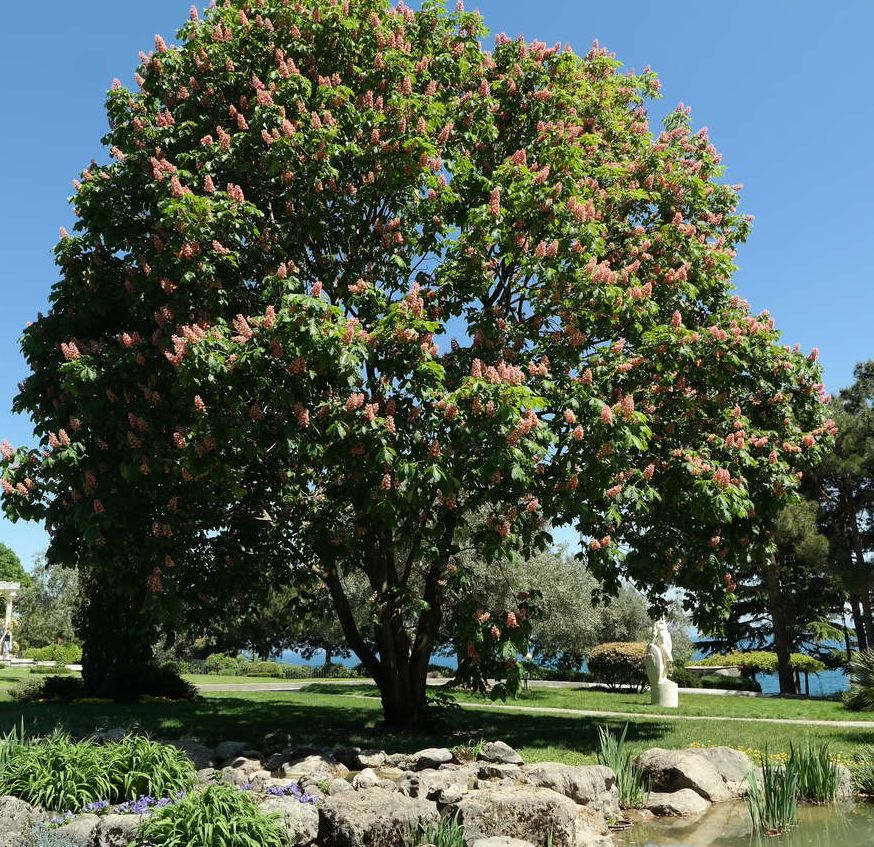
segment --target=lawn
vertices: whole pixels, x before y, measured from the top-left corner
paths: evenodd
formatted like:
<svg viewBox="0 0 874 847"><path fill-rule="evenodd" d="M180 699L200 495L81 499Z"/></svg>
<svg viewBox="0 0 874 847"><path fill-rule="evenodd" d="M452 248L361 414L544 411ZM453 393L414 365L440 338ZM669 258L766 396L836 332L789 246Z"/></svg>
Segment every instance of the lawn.
<svg viewBox="0 0 874 847"><path fill-rule="evenodd" d="M210 744L223 740L241 740L257 746L268 731L280 730L289 734L295 743L328 746L356 745L402 752L429 746L462 744L480 739L502 739L518 749L528 761L563 761L569 763L594 762L600 723L621 731L626 719L603 719L557 714L530 714L489 710L459 710L446 729L420 733L394 734L379 730L380 709L377 697L361 695L363 690L313 686L303 692L207 692L200 702L179 704L28 704L0 703L0 729L6 729L22 718L29 727L42 732L60 725L79 735L116 725L169 738L188 737ZM790 741L802 737L825 741L844 759L862 744L874 744L874 727L860 729L840 726L802 726L711 721L668 721L654 717L635 716L628 719L628 736L635 749L657 746L685 747L691 744L724 745L747 749L787 750ZM727 697L711 699L723 704ZM527 698L519 705L535 702Z"/></svg>

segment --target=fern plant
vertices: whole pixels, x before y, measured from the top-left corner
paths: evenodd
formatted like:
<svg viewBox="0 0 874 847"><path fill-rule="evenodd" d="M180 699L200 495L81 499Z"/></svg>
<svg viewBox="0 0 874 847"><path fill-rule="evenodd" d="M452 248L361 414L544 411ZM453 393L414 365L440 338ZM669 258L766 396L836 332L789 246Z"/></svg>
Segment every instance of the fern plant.
<svg viewBox="0 0 874 847"><path fill-rule="evenodd" d="M849 674L850 686L844 697L845 706L852 711L867 711L874 710L874 649L869 649L855 654L849 664Z"/></svg>

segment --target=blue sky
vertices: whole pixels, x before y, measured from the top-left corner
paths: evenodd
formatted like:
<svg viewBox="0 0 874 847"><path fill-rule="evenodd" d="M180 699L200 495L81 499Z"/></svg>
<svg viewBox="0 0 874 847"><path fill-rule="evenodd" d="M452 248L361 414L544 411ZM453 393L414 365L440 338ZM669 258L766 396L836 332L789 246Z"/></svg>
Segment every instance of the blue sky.
<svg viewBox="0 0 874 847"><path fill-rule="evenodd" d="M871 35L874 30L874 4L869 0L787 0L702 2L698 0L637 0L620 4L580 0L470 0L468 7L481 9L492 31L568 43L583 53L596 37L632 69L651 65L662 78L664 99L652 109L658 117L681 101L692 105L695 127L707 126L728 167L726 181L744 183L743 210L757 216L752 238L739 254L738 290L757 308L770 308L788 343L820 347L829 390L849 383L855 361L874 356L869 334L874 311L869 210L874 192L874 110L870 107ZM4 45L0 55L0 382L0 436L18 444L30 441L30 422L9 412L17 384L25 373L18 349L19 332L46 304L50 285L57 279L51 253L60 226L73 222L67 202L72 180L92 158L101 158L99 139L106 129L103 95L115 76L131 84L139 50L151 50L155 32L171 37L188 15L186 0L151 0L147 3L89 0L79 3L7 4L3 11ZM46 544L40 527L0 520L0 538L27 560Z"/></svg>

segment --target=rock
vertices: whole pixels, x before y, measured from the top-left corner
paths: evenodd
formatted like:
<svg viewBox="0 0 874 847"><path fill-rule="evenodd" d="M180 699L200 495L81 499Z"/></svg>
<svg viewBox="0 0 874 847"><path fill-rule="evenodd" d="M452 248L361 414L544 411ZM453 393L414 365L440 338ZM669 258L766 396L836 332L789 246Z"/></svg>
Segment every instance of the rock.
<svg viewBox="0 0 874 847"><path fill-rule="evenodd" d="M478 765L473 762L461 767L450 769L427 770L417 773L418 777L424 780L427 784L428 795L430 799L434 799L442 790L451 788L453 786L461 786L466 790L473 787L476 783L477 779ZM416 774L410 774L407 776L416 776Z"/></svg>
<svg viewBox="0 0 874 847"><path fill-rule="evenodd" d="M486 743L477 757L479 761L499 764L518 765L524 764L522 757L511 747L502 741L495 741Z"/></svg>
<svg viewBox="0 0 874 847"><path fill-rule="evenodd" d="M127 847L133 837L133 831L140 823L143 816L139 815L128 815L110 814L101 817L99 822L92 832L89 847Z"/></svg>
<svg viewBox="0 0 874 847"><path fill-rule="evenodd" d="M360 747L354 746L348 747L335 748L331 752L331 756L336 760L351 770L359 770L363 768L357 766L357 761L358 755L362 752Z"/></svg>
<svg viewBox="0 0 874 847"><path fill-rule="evenodd" d="M651 789L657 792L674 792L689 787L710 802L722 802L736 797L720 774L711 762L697 751L685 750L667 750L660 748L652 748L639 755L634 764L640 769L649 782Z"/></svg>
<svg viewBox="0 0 874 847"><path fill-rule="evenodd" d="M383 767L386 763L386 755L384 751L362 751L356 756L354 764L356 769L373 768L375 769Z"/></svg>
<svg viewBox="0 0 874 847"><path fill-rule="evenodd" d="M240 786L250 783L250 777L248 773L242 769L238 769L230 767L221 768L222 781L235 785Z"/></svg>
<svg viewBox="0 0 874 847"><path fill-rule="evenodd" d="M414 754L410 758L410 762L412 770L423 770L429 768L436 768L443 764L452 762L453 756L451 752L446 748L427 748Z"/></svg>
<svg viewBox="0 0 874 847"><path fill-rule="evenodd" d="M678 791L666 793L652 792L648 796L646 802L646 808L657 816L684 816L701 813L707 809L712 804L689 787Z"/></svg>
<svg viewBox="0 0 874 847"><path fill-rule="evenodd" d="M90 844L94 831L101 819L98 815L90 814L81 814L76 816L68 823L53 830L58 836L63 837L81 847L86 847Z"/></svg>
<svg viewBox="0 0 874 847"><path fill-rule="evenodd" d="M534 845L530 842L504 836L495 836L488 838L478 839L472 843L471 847L534 847Z"/></svg>
<svg viewBox="0 0 874 847"><path fill-rule="evenodd" d="M287 777L306 777L312 779L329 781L336 777L343 776L348 773L348 768L331 757L323 754L316 754L294 759L283 763L278 770L281 775Z"/></svg>
<svg viewBox="0 0 874 847"><path fill-rule="evenodd" d="M352 787L356 790L363 790L379 786L380 780L376 773L370 768L366 768L356 775L352 781Z"/></svg>
<svg viewBox="0 0 874 847"><path fill-rule="evenodd" d="M0 847L17 847L22 842L24 834L40 823L46 817L43 813L24 801L12 796L0 796Z"/></svg>
<svg viewBox="0 0 874 847"><path fill-rule="evenodd" d="M397 783L399 792L404 795L413 798L420 798L424 799L428 796L431 789L429 782L423 775L410 773L408 774Z"/></svg>
<svg viewBox="0 0 874 847"><path fill-rule="evenodd" d="M497 779L517 779L521 774L520 766L513 764L504 764L484 762L480 762L478 767L477 774L478 778L482 780Z"/></svg>
<svg viewBox="0 0 874 847"><path fill-rule="evenodd" d="M342 793L354 790L352 784L347 780L340 778L335 778L329 783L328 794L332 796Z"/></svg>
<svg viewBox="0 0 874 847"><path fill-rule="evenodd" d="M226 762L242 754L250 746L247 742L235 741L224 741L215 746L215 755L218 761L222 762Z"/></svg>
<svg viewBox="0 0 874 847"><path fill-rule="evenodd" d="M249 775L262 770L262 761L258 758L248 758L244 756L240 756L233 759L226 764L224 770L229 768L240 771L247 775ZM268 776L270 775L268 771Z"/></svg>
<svg viewBox="0 0 874 847"><path fill-rule="evenodd" d="M691 751L707 759L714 767L726 782L744 782L749 774L757 769L750 758L743 752L727 747L713 747L709 748L702 748Z"/></svg>
<svg viewBox="0 0 874 847"><path fill-rule="evenodd" d="M578 805L571 799L550 789L515 784L517 785L493 786L469 792L457 803L449 807L449 814L456 813L467 843L494 836L504 836L526 840L544 845L550 832L553 847L612 847L604 816L599 812Z"/></svg>
<svg viewBox="0 0 874 847"><path fill-rule="evenodd" d="M394 767L399 767L403 768L409 761L410 757L405 754L398 753L394 754L387 754L384 765Z"/></svg>
<svg viewBox="0 0 874 847"><path fill-rule="evenodd" d="M212 766L216 763L215 753L213 749L193 740L185 739L179 740L171 740L164 742L175 747L185 753L191 761L197 771Z"/></svg>
<svg viewBox="0 0 874 847"><path fill-rule="evenodd" d="M206 784L212 781L216 772L214 768L210 767L200 769L196 773L197 781L202 784Z"/></svg>
<svg viewBox="0 0 874 847"><path fill-rule="evenodd" d="M523 767L523 773L533 785L551 789L571 799L575 802L601 812L608 819L615 817L619 814L619 797L615 775L611 769L600 765L588 766L571 766L547 762Z"/></svg>
<svg viewBox="0 0 874 847"><path fill-rule="evenodd" d="M312 844L317 839L319 828L319 813L314 805L306 803L302 803L294 797L289 796L275 797L271 796L261 803L260 808L266 812L279 812L281 816L280 821L284 827L286 834L286 842L289 847Z"/></svg>
<svg viewBox="0 0 874 847"><path fill-rule="evenodd" d="M469 790L467 786L458 784L454 784L440 789L436 792L430 792L429 799L435 800L439 806L444 806L458 803Z"/></svg>
<svg viewBox="0 0 874 847"><path fill-rule="evenodd" d="M410 835L424 825L438 821L439 814L435 804L423 799L415 799L396 792L392 793L377 787L361 792L350 792L328 797L319 809L319 820L318 843L332 847L396 847L409 841Z"/></svg>

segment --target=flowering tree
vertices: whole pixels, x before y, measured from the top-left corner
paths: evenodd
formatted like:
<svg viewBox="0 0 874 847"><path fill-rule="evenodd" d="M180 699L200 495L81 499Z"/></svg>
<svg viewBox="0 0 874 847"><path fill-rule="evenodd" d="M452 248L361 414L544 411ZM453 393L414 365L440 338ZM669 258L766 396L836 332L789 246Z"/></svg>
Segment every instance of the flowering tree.
<svg viewBox="0 0 874 847"><path fill-rule="evenodd" d="M51 310L24 331L23 348L33 373L23 384L16 407L34 416L41 449L3 449L4 506L9 516L45 520L52 534L49 559L80 565L125 600L124 610L170 626L185 604L216 610L229 598L245 604L266 568L309 592L328 591L349 644L377 681L388 721L416 721L425 703L425 674L445 602L464 597L465 574L454 560L461 534L480 556L495 559L547 546L552 525L572 524L581 531L589 564L610 589L625 575L656 599L672 584L694 592L699 622L717 617L731 595L733 566L768 550L771 519L827 436L814 358L783 348L768 314L753 315L729 287L735 246L748 234L734 188L719 183L719 156L703 130L693 134L687 109L675 110L658 136L650 134L644 102L659 89L654 74L629 75L597 44L586 56L498 35L490 52L479 16L426 1L418 12L378 0L228 0L199 20L195 9L172 47L159 38L138 69L136 92L116 83L108 96L110 161L87 167L72 199L79 221L55 248L62 280L53 288ZM512 682L516 652L528 637L528 599L514 609L473 609L469 658L497 657ZM371 588L364 607L350 603L345 584L355 574Z"/></svg>

